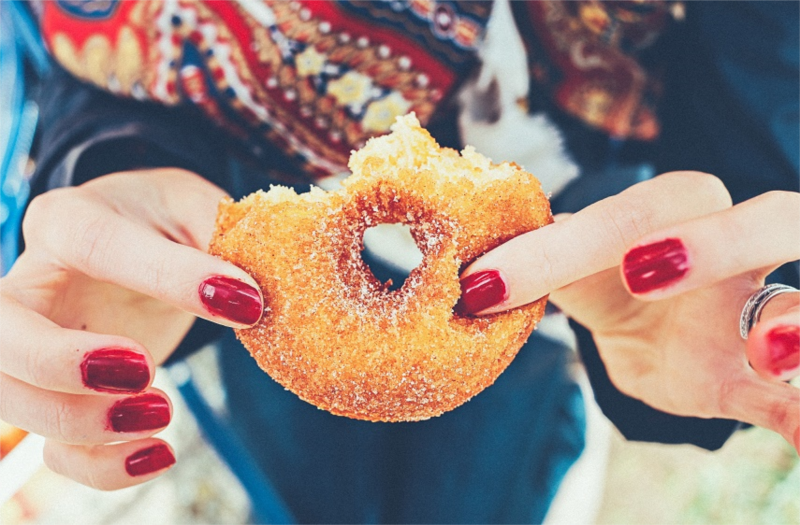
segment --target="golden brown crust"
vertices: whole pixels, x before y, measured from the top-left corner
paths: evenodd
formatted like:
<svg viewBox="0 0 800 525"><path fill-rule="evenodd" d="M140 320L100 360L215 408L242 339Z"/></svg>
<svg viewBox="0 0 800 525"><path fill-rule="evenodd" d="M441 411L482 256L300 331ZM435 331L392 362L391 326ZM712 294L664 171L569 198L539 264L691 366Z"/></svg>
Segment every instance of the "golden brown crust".
<svg viewBox="0 0 800 525"><path fill-rule="evenodd" d="M243 268L257 280L264 294L265 314L256 326L236 333L266 373L303 399L334 414L374 421L406 421L427 419L457 407L494 382L516 354L543 314L546 298L511 311L479 318L466 318L452 313L460 294L459 274L465 264L513 237L552 222L549 205L537 179L513 164L494 165L468 147L462 155L439 146L411 115L398 120L391 135L374 139L350 158L351 174L341 190L327 193L317 189L301 196L282 186L255 193L238 202L222 201L210 252ZM373 275L361 258L364 230L378 223L407 223L424 257L399 290L389 292Z"/></svg>
<svg viewBox="0 0 800 525"><path fill-rule="evenodd" d="M8 455L28 434L25 430L20 429L2 421L0 421L0 459L1 459Z"/></svg>

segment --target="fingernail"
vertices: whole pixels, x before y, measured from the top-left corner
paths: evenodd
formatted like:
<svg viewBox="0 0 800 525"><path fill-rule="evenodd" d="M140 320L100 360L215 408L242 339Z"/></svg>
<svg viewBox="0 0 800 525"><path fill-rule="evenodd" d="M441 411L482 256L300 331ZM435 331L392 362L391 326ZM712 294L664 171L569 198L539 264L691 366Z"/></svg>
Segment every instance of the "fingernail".
<svg viewBox="0 0 800 525"><path fill-rule="evenodd" d="M164 469L174 464L176 460L170 448L163 444L159 444L139 450L126 458L125 464L125 469L130 476L141 476Z"/></svg>
<svg viewBox="0 0 800 525"><path fill-rule="evenodd" d="M501 276L499 271L495 270L486 270L468 276L461 280L461 296L455 307L455 311L462 315L470 315L481 311L498 304L507 298L506 289L506 285Z"/></svg>
<svg viewBox="0 0 800 525"><path fill-rule="evenodd" d="M768 332L766 337L768 345L771 370L775 375L780 375L785 372L796 369L800 366L800 327L789 325L782 325L774 328Z"/></svg>
<svg viewBox="0 0 800 525"><path fill-rule="evenodd" d="M667 286L682 278L689 270L688 256L683 243L678 239L665 239L665 240L631 249L625 256L623 262L623 274L631 292L641 294Z"/></svg>
<svg viewBox="0 0 800 525"><path fill-rule="evenodd" d="M137 392L146 388L150 381L150 372L145 355L121 348L106 348L88 353L81 364L82 378L84 385L95 390L115 392Z"/></svg>
<svg viewBox="0 0 800 525"><path fill-rule="evenodd" d="M167 426L171 417L169 405L166 399L159 395L153 394L146 394L123 399L112 406L108 416L110 428L116 432L138 432L158 429Z"/></svg>
<svg viewBox="0 0 800 525"><path fill-rule="evenodd" d="M200 285L199 290L201 301L210 312L234 322L247 325L253 325L260 319L263 309L263 305L259 292L251 286L243 282L225 276L214 276L207 279Z"/></svg>

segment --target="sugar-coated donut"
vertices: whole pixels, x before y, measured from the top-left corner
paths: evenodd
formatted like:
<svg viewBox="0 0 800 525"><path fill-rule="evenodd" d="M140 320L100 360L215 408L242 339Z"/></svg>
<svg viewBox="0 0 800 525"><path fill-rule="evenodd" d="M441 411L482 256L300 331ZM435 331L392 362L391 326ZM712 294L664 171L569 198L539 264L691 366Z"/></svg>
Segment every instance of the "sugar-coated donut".
<svg viewBox="0 0 800 525"><path fill-rule="evenodd" d="M399 118L390 135L372 139L352 155L349 164L352 174L338 191L326 192L316 188L299 195L284 186L253 194L236 203L229 199L222 202L210 251L250 272L262 288L266 311L257 326L236 332L258 363L274 380L310 403L335 414L372 421L409 421L426 419L455 408L493 383L514 357L544 313L546 298L504 313L477 318L461 316L453 312L460 295L459 273L468 262L511 238L552 222L549 204L536 178L512 163L495 165L468 146L462 153L439 146L413 115ZM420 266L413 270L400 289L391 291L373 275L361 257L364 230L380 223L407 223L424 257Z"/></svg>

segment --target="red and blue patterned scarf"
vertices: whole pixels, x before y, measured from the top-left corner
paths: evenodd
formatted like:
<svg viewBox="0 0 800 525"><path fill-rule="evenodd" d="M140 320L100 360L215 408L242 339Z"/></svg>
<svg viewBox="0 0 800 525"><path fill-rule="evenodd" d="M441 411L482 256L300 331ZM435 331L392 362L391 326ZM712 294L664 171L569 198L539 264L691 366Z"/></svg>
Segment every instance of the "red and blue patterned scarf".
<svg viewBox="0 0 800 525"><path fill-rule="evenodd" d="M168 104L193 103L215 122L243 140L255 143L266 141L300 161L316 179L345 171L350 150L360 147L369 137L387 132L396 116L414 111L424 125L474 68L493 2L416 0L375 2L276 1L272 0L208 1L172 0L59 0L40 4L40 23L46 43L57 60L76 76L119 95ZM656 90L651 74L636 61L637 54L654 40L666 25L669 7L664 2L514 2L515 19L527 47L531 78L560 108L618 138L653 139L659 131L653 103Z"/></svg>

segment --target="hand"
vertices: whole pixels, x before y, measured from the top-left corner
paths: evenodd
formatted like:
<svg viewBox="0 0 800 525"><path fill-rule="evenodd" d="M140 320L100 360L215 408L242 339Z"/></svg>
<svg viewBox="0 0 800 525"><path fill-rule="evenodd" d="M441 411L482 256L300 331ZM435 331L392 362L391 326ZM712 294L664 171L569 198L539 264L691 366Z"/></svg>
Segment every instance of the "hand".
<svg viewBox="0 0 800 525"><path fill-rule="evenodd" d="M739 316L748 297L763 285L765 277L779 265L800 258L800 194L785 192L769 193L732 207L726 190L714 176L685 172L668 174L640 184L537 231L524 234L493 250L469 266L462 277L463 301L477 305L472 312L486 314L525 304L552 291L550 299L570 316L590 330L612 381L620 391L663 411L685 416L731 418L780 432L800 453L800 391L784 382L800 373L800 293L787 293L770 300L746 343L739 335ZM494 271L497 277L489 284L480 285Z"/></svg>
<svg viewBox="0 0 800 525"><path fill-rule="evenodd" d="M168 424L172 405L163 391L150 387L156 364L164 361L181 341L197 316L231 327L246 327L259 321L264 304L256 283L241 269L204 253L212 234L218 204L225 192L196 175L173 168L106 175L79 187L54 190L32 200L23 224L25 250L4 280L0 289L0 419L46 437L45 462L54 470L87 485L105 489L121 488L154 478L175 462L173 451L161 440L150 437Z"/></svg>

